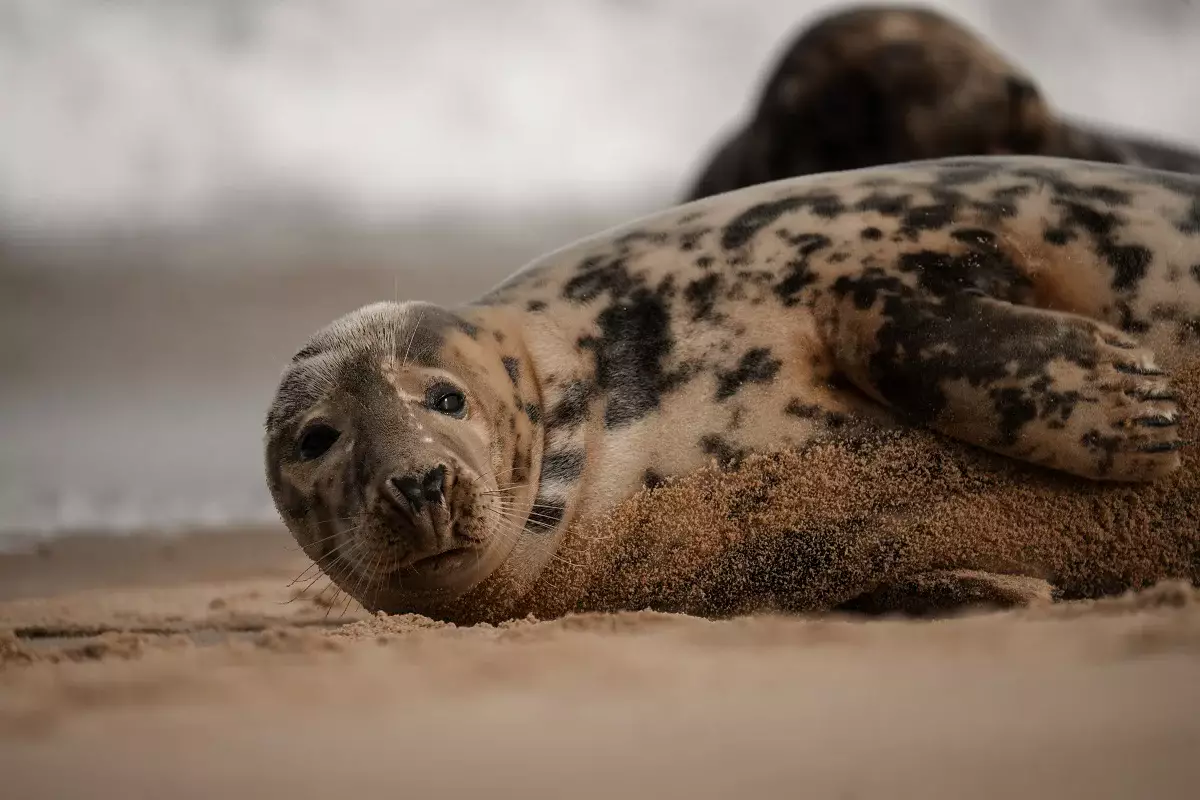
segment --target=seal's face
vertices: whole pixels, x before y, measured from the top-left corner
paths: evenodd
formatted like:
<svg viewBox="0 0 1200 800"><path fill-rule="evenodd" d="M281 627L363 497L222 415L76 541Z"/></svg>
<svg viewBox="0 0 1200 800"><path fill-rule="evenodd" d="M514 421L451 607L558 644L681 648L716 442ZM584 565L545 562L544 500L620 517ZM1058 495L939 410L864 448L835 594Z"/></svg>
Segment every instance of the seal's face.
<svg viewBox="0 0 1200 800"><path fill-rule="evenodd" d="M281 516L305 552L341 587L370 607L392 611L417 610L438 599L454 598L476 585L504 560L517 538L512 525L515 486L504 466L513 457L510 437L496 436L497 420L503 417L503 395L488 388L506 381L500 358L473 344L470 324L435 305L384 303L361 308L318 332L295 356L281 380L267 419L266 465L269 486Z"/></svg>

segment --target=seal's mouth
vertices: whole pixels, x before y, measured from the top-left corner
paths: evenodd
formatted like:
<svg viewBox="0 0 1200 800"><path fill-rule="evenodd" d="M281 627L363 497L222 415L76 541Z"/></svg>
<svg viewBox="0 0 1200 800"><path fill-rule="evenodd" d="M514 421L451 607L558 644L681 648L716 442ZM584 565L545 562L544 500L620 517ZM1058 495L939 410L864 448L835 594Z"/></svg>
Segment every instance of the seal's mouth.
<svg viewBox="0 0 1200 800"><path fill-rule="evenodd" d="M457 545L438 553L421 557L412 562L411 569L421 572L445 572L455 570L468 563L470 559L477 557L475 548L463 545Z"/></svg>

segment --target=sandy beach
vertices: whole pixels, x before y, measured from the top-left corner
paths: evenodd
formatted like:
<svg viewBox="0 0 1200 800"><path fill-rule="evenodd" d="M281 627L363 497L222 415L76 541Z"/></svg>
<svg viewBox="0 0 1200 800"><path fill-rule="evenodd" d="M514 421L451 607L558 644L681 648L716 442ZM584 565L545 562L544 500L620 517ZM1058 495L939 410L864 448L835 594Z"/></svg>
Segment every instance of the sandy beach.
<svg viewBox="0 0 1200 800"><path fill-rule="evenodd" d="M282 530L177 538L131 538L99 548L87 540L66 540L38 554L0 559L0 742L0 765L9 797L326 797L330 796L545 797L931 797L1192 798L1200 770L1200 590L1175 582L1123 597L922 621L762 615L717 621L660 613L587 614L458 629L417 617L372 618L354 606L329 608L315 590L287 584L306 566Z"/></svg>

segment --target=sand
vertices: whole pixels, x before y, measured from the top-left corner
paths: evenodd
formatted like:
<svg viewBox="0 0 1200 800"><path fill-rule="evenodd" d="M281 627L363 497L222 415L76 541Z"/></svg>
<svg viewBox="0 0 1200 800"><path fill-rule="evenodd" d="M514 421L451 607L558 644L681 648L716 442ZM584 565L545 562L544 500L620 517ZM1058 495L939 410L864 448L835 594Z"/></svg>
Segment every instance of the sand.
<svg viewBox="0 0 1200 800"><path fill-rule="evenodd" d="M542 797L1071 798L1194 797L1200 766L1200 590L1178 580L1114 598L1054 603L1001 612L964 612L927 620L762 613L717 620L655 612L589 613L461 628L415 616L373 617L352 603L331 608L321 585L287 584L307 566L282 529L164 539L66 540L33 555L0 557L0 764L6 797L477 797Z"/></svg>

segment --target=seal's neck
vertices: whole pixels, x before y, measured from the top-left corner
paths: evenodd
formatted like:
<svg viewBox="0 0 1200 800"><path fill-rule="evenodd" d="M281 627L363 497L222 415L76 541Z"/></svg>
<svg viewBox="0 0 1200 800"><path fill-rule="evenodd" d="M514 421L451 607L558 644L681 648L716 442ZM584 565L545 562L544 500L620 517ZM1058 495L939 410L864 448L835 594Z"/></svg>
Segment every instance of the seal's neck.
<svg viewBox="0 0 1200 800"><path fill-rule="evenodd" d="M458 313L493 338L507 362L514 389L513 409L517 420L512 457L514 473L523 473L524 477L501 482L513 486L513 518L524 520L508 557L486 580L462 598L458 606L482 606L509 605L519 602L553 559L578 509L585 474L590 393L583 388L591 385L590 365L580 358L574 343L566 333L553 327L551 320L518 313L506 307L466 307Z"/></svg>

